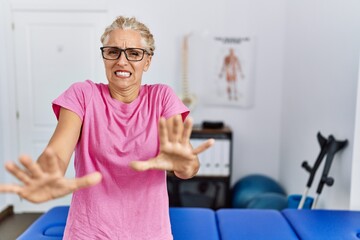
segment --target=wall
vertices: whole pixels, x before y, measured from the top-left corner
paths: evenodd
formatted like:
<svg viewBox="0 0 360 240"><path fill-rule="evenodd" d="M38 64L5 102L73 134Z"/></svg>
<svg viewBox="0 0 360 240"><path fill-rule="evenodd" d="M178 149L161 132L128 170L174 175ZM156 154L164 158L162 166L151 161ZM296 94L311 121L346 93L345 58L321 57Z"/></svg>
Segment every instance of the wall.
<svg viewBox="0 0 360 240"><path fill-rule="evenodd" d="M284 0L269 1L252 1L248 0L236 1L229 0L221 1L165 1L161 0L149 1L144 1L129 2L125 5L115 0L111 4L110 15L115 16L123 14L130 16L135 16L147 23L155 35L157 47L150 71L144 75L144 82L162 82L172 85L179 93L181 89L181 41L183 36L190 33L200 33L217 34L227 36L237 36L243 34L249 34L256 37L255 69L255 96L254 107L250 108L218 107L207 107L200 101L192 113L195 122L199 123L205 120L220 120L231 126L234 132L233 169L233 182L250 173L264 173L277 179L278 175L280 128L283 61L283 32L285 19ZM190 85L201 79L190 79ZM201 68L201 61L199 66L191 66Z"/></svg>
<svg viewBox="0 0 360 240"><path fill-rule="evenodd" d="M287 20L285 40L283 99L281 153L280 178L290 193L302 193L309 175L301 167L302 160L308 160L312 166L320 150L315 134L319 131L326 136L333 134L338 140L349 139L349 146L335 157L330 174L335 179L335 183L331 188L327 187L324 188L319 207L334 208L348 208L350 192L355 113L358 66L360 42L360 15L358 11L360 7L360 2L355 0L339 1L307 0L309 1L287 1ZM316 189L319 180L315 180L312 189ZM322 166L317 174L321 174ZM315 191L311 191L312 197Z"/></svg>

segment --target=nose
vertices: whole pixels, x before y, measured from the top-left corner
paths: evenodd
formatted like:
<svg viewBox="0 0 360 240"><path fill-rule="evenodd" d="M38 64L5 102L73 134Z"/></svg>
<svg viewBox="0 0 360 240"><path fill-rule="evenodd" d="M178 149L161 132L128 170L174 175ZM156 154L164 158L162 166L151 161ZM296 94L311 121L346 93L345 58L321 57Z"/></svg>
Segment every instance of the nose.
<svg viewBox="0 0 360 240"><path fill-rule="evenodd" d="M128 61L125 55L125 53L126 52L122 51L120 52L120 56L118 60L117 59L117 64L122 65L124 65L128 63Z"/></svg>

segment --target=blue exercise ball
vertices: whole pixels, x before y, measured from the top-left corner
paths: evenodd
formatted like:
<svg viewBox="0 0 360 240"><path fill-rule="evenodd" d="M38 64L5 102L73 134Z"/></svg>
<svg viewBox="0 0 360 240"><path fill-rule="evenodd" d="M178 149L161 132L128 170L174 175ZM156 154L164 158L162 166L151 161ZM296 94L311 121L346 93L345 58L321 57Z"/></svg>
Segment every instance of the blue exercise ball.
<svg viewBox="0 0 360 240"><path fill-rule="evenodd" d="M286 196L282 194L278 193L270 192L265 192L267 193L262 193L253 197L248 203L246 208L255 209L267 209L282 210L288 207L288 201Z"/></svg>
<svg viewBox="0 0 360 240"><path fill-rule="evenodd" d="M263 193L278 193L286 196L286 193L283 187L277 182L273 179L267 176L259 174L253 174L245 177L236 182L232 190L232 206L235 208L246 208L251 200L256 196Z"/></svg>

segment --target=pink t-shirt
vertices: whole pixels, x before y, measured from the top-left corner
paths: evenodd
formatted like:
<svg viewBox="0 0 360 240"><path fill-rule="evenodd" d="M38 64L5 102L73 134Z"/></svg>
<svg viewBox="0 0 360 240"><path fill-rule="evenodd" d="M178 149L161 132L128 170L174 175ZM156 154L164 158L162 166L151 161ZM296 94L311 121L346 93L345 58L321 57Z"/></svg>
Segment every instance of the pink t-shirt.
<svg viewBox="0 0 360 240"><path fill-rule="evenodd" d="M89 240L95 239L148 240L168 240L173 238L171 232L165 171L153 170L138 172L131 169L128 164L133 160L146 160L157 155L159 150L158 127L158 121L161 116L167 118L180 113L184 120L190 111L186 107L167 85L142 85L138 98L128 105L112 98L106 84L96 84L88 80L87 81L74 84L53 102L53 110L58 118L61 106L76 113L82 119L82 128L81 135L75 150L75 166L76 176L80 177L95 171L101 172L103 179L99 185L74 191L64 234L64 239L76 240L80 239Z"/></svg>

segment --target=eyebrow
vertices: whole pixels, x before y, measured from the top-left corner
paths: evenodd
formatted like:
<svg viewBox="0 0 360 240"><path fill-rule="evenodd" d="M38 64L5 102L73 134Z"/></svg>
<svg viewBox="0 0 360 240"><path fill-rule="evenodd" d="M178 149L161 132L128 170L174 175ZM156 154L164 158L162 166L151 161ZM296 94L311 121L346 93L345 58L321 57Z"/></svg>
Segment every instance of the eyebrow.
<svg viewBox="0 0 360 240"><path fill-rule="evenodd" d="M116 46L109 46L105 45L102 47L109 47L123 49L128 49L135 48L146 49L143 47L131 47L123 48Z"/></svg>

